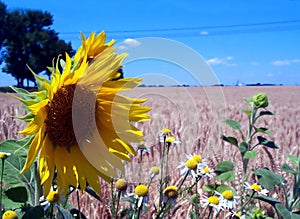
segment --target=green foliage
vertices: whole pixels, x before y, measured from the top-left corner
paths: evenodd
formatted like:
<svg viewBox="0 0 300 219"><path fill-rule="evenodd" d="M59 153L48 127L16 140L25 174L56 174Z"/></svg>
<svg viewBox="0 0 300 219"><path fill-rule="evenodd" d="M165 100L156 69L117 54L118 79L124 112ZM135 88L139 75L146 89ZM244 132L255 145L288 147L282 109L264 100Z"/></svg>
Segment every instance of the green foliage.
<svg viewBox="0 0 300 219"><path fill-rule="evenodd" d="M240 130L241 128L241 127L240 123L234 120L225 120L224 122L231 127L236 130Z"/></svg>
<svg viewBox="0 0 300 219"><path fill-rule="evenodd" d="M277 149L279 148L274 142L267 139L261 136L258 136L257 138L260 145L262 145L270 148Z"/></svg>
<svg viewBox="0 0 300 219"><path fill-rule="evenodd" d="M25 203L28 201L28 197L27 190L25 187L17 186L19 187L14 187L10 188L5 191L5 195L11 200L14 202Z"/></svg>
<svg viewBox="0 0 300 219"><path fill-rule="evenodd" d="M23 87L24 80L27 79L27 83L31 81L35 82L34 77L28 66L36 72L38 73L45 72L49 76L51 75L46 66L52 66L53 57L56 57L60 54L64 54L66 52L73 55L74 51L72 49L71 44L59 39L58 34L49 27L53 24L53 18L50 13L37 10L16 10L14 11L7 12L5 18L0 18L0 27L2 21L2 24L5 28L5 34L2 38L3 44L3 57L5 64L3 71L13 76L17 81L17 87ZM3 7L1 3L0 8L0 12ZM0 47L1 45L1 32L0 34Z"/></svg>

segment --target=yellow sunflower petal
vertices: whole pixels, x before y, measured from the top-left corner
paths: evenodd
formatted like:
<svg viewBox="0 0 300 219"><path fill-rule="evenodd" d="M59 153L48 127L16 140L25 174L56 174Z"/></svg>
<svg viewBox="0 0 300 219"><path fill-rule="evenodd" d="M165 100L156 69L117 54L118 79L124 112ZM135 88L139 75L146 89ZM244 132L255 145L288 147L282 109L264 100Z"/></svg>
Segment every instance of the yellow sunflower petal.
<svg viewBox="0 0 300 219"><path fill-rule="evenodd" d="M42 127L36 135L32 141L29 147L28 154L26 160L26 161L22 170L21 169L21 174L23 174L25 172L29 169L36 158L38 153L40 150L42 146L42 141L43 143L45 133L44 132L44 127Z"/></svg>
<svg viewBox="0 0 300 219"><path fill-rule="evenodd" d="M40 109L48 104L49 100L48 99L44 99L46 100L43 100L38 103L34 104L30 106L28 106L29 109L33 115L36 115Z"/></svg>
<svg viewBox="0 0 300 219"><path fill-rule="evenodd" d="M54 175L54 159L53 161L54 153L54 147L51 142L49 138L46 136L43 142L43 146L41 152L40 151L39 165L39 169L41 180L41 185L43 185L44 189L44 195L46 198L51 188Z"/></svg>

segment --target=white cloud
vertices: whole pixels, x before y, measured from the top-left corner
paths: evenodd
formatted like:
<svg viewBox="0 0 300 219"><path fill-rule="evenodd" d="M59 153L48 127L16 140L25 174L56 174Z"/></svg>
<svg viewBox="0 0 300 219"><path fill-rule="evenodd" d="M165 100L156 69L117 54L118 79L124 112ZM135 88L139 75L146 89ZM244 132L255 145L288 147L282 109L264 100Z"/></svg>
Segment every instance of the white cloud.
<svg viewBox="0 0 300 219"><path fill-rule="evenodd" d="M126 39L125 39L123 43L129 46L136 47L140 45L141 45L141 41L140 43L139 41L135 39L128 38Z"/></svg>
<svg viewBox="0 0 300 219"><path fill-rule="evenodd" d="M140 43L138 40L130 38L128 38L124 40L118 47L118 49L123 50L128 49L130 47L136 47L141 45L141 41Z"/></svg>
<svg viewBox="0 0 300 219"><path fill-rule="evenodd" d="M200 35L207 35L210 34L206 31L202 31L201 30Z"/></svg>
<svg viewBox="0 0 300 219"><path fill-rule="evenodd" d="M268 73L267 76L269 77L273 77L273 74L272 73Z"/></svg>
<svg viewBox="0 0 300 219"><path fill-rule="evenodd" d="M228 56L224 58L219 58L217 57L207 60L207 63L211 65L220 65L233 66L237 66L235 65L237 64L228 62L234 59L233 58L232 56Z"/></svg>
<svg viewBox="0 0 300 219"><path fill-rule="evenodd" d="M252 64L250 65L256 66L260 65L260 63L255 61L253 61L249 63Z"/></svg>
<svg viewBox="0 0 300 219"><path fill-rule="evenodd" d="M294 63L299 63L300 61L300 59L292 59L290 60L286 59L284 60L278 60L271 62L272 65L277 66L283 66L290 65Z"/></svg>

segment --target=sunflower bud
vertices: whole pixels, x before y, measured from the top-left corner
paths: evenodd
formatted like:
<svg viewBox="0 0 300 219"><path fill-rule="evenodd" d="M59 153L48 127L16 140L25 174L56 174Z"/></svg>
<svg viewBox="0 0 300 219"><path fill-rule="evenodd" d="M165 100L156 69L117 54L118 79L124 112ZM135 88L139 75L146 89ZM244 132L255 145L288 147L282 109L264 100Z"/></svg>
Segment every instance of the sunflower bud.
<svg viewBox="0 0 300 219"><path fill-rule="evenodd" d="M268 102L268 98L266 94L264 93L259 93L253 96L254 107L257 108L262 108L267 107L269 103Z"/></svg>

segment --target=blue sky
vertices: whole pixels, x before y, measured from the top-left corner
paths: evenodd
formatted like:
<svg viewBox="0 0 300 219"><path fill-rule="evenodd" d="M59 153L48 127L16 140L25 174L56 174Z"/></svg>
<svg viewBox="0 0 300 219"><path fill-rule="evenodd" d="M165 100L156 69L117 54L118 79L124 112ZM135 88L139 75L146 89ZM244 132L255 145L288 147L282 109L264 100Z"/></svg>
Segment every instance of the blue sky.
<svg viewBox="0 0 300 219"><path fill-rule="evenodd" d="M243 1L239 0L205 1L193 0L181 1L177 0L153 1L98 1L94 0L78 1L64 0L60 1L50 0L37 1L33 0L20 1L12 0L5 0L9 10L18 9L38 9L50 12L54 18L53 29L60 33L60 37L67 41L71 41L75 50L80 44L80 32L87 34L91 32L105 30L107 34L107 40L116 39L119 51L131 53L129 47L136 49L142 45L144 37L161 37L171 39L177 49L177 42L186 46L187 50L179 50L175 49L169 53L169 61L161 60L163 49L173 49L162 47L154 43L152 48L159 59L143 59L127 63L124 67L126 77L137 76L145 76L145 80L157 78L147 83L176 84L184 84L199 85L207 74L213 74L217 82L232 86L238 83L270 83L290 85L300 85L300 0L261 0ZM173 61L181 55L185 60L195 59L193 63L206 62L212 72L208 73L199 66L199 72L189 72L184 63L179 65ZM0 85L15 84L14 80L9 79L6 74L0 73ZM186 52L190 48L199 54L201 58L189 57Z"/></svg>

